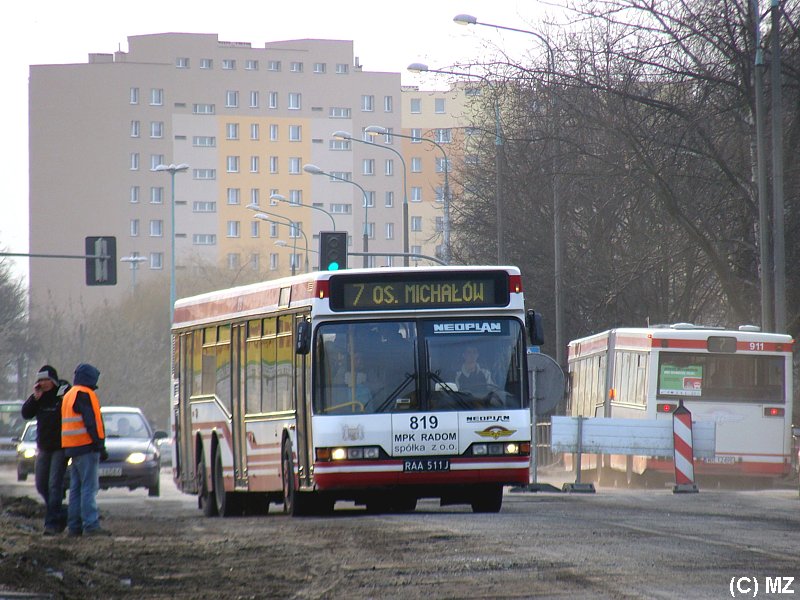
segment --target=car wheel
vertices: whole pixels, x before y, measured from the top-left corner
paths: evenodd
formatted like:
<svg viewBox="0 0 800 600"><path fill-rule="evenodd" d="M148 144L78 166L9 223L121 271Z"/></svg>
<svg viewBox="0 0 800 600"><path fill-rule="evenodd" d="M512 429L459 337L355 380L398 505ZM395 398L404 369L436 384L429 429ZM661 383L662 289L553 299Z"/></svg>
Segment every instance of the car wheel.
<svg viewBox="0 0 800 600"><path fill-rule="evenodd" d="M17 470L17 480L20 481L26 481L27 479L27 472L24 471L19 468Z"/></svg>
<svg viewBox="0 0 800 600"><path fill-rule="evenodd" d="M160 497L160 477L158 473L157 473L154 480L148 488L148 497Z"/></svg>

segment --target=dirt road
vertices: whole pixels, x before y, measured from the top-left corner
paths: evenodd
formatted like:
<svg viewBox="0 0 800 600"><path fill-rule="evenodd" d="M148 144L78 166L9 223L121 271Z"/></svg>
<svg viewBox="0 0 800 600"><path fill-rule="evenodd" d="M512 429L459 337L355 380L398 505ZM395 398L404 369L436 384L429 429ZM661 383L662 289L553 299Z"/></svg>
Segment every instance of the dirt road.
<svg viewBox="0 0 800 600"><path fill-rule="evenodd" d="M763 585L778 577L794 577L792 590L800 594L800 502L794 489L747 492L704 491L693 495L675 495L668 491L601 491L591 496L572 494L508 494L501 514L473 514L468 507L439 507L437 503L422 501L414 514L370 515L354 508L336 511L335 517L293 519L275 512L266 516L226 519L201 517L193 498L177 493L165 472L162 498L148 498L145 492L101 491L99 501L104 526L115 534L110 538L41 537L42 507L27 487L9 484L10 476L0 472L0 599L12 592L37 593L49 598L486 598L569 598L591 596L595 598L727 598L737 577L753 577Z"/></svg>

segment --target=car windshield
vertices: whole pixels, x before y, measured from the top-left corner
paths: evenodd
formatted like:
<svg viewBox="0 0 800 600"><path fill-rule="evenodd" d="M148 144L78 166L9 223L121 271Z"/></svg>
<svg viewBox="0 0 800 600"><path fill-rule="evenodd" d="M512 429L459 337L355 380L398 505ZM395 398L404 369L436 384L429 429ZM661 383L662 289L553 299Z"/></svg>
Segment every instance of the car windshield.
<svg viewBox="0 0 800 600"><path fill-rule="evenodd" d="M22 437L22 441L30 442L32 441L36 441L37 426L36 422L30 422L28 426L25 429Z"/></svg>
<svg viewBox="0 0 800 600"><path fill-rule="evenodd" d="M123 412L125 413L103 412L103 420L106 436L108 438L136 438L149 439L151 436L150 430L141 414L137 413Z"/></svg>
<svg viewBox="0 0 800 600"><path fill-rule="evenodd" d="M369 413L520 408L526 405L522 392L524 344L520 323L513 318L483 318L476 319L431 319L321 324L316 333L315 414Z"/></svg>

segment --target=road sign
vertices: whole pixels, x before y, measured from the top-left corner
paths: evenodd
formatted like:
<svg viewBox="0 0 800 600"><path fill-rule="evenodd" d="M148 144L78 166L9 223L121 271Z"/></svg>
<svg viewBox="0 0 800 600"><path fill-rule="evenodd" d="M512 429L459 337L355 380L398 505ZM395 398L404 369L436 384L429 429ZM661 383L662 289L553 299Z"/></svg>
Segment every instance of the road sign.
<svg viewBox="0 0 800 600"><path fill-rule="evenodd" d="M86 286L115 285L117 281L116 266L116 238L112 235L102 237L85 237L86 269Z"/></svg>

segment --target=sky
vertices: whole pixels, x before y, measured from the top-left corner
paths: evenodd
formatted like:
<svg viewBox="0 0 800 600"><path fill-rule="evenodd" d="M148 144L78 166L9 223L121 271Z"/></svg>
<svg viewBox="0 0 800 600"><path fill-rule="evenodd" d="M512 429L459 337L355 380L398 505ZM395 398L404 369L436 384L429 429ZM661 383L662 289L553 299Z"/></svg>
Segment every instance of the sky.
<svg viewBox="0 0 800 600"><path fill-rule="evenodd" d="M143 0L111 6L107 1L85 0L70 3L54 0L19 3L6 21L6 33L0 36L0 80L5 90L0 96L0 106L6 127L0 196L0 252L28 253L28 78L30 65L86 63L90 53L110 53L127 50L127 36L170 32L219 34L219 40L251 43L253 47L263 47L264 42L307 38L353 40L354 51L365 71L401 72L403 85L418 85L427 89L444 85L433 75L418 76L405 71L411 62L423 62L436 69L480 59L501 50L512 57L524 58L532 39L528 36L487 27L458 25L452 21L456 14L471 14L481 22L532 30L545 15L544 4L532 0L403 0L395 5L386 1L341 0L305 0L301 2L228 0L217 6L185 0ZM27 272L27 258L6 258L12 261L14 275L24 277Z"/></svg>

